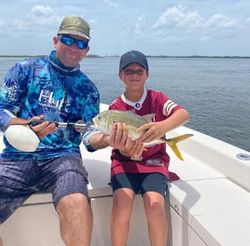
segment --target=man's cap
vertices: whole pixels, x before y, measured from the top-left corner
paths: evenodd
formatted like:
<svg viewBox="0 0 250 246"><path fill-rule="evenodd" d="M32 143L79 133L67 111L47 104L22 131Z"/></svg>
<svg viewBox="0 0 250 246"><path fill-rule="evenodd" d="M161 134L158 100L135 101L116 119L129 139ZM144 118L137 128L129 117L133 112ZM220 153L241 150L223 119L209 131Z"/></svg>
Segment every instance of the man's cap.
<svg viewBox="0 0 250 246"><path fill-rule="evenodd" d="M130 64L135 63L139 64L147 70L148 70L148 64L146 56L141 52L134 50L132 50L126 53L121 56L120 61L119 69L120 71L124 69L124 68Z"/></svg>
<svg viewBox="0 0 250 246"><path fill-rule="evenodd" d="M80 17L74 16L66 16L68 17L64 17L60 26L57 34L59 35L62 34L66 34L77 35L87 39L90 39L90 27L88 23Z"/></svg>

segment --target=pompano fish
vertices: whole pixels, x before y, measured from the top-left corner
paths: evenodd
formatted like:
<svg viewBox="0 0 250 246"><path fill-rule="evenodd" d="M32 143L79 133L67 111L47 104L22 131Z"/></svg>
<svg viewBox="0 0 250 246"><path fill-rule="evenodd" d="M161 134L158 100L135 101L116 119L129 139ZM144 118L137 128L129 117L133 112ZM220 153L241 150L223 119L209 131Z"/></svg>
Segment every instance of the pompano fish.
<svg viewBox="0 0 250 246"><path fill-rule="evenodd" d="M128 111L111 110L107 110L100 113L93 118L93 122L96 129L106 133L111 133L112 124L119 122L126 123L128 131L132 139L133 140L137 139L146 132L136 131L139 127L147 123L152 122L152 118L153 118L155 114L149 114L142 116L140 116ZM182 141L194 135L192 134L185 134L173 138L167 139L164 137L154 140L150 142L144 143L145 148L156 144L167 143L179 159L184 160L176 144L181 141Z"/></svg>

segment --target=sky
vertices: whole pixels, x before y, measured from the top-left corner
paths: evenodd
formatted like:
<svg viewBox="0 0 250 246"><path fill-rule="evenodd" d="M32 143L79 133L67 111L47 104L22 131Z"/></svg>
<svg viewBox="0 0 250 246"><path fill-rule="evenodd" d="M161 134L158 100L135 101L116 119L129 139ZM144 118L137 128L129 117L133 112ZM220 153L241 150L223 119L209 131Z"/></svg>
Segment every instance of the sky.
<svg viewBox="0 0 250 246"><path fill-rule="evenodd" d="M132 49L139 50L148 55L188 56L193 55L224 56L250 56L250 0L181 0L177 1L167 0L46 0L0 0L0 55L37 55L48 54L53 48L53 39L64 16L72 15L81 16L91 25L91 37L89 54L93 54L102 56L109 55L120 55Z"/></svg>

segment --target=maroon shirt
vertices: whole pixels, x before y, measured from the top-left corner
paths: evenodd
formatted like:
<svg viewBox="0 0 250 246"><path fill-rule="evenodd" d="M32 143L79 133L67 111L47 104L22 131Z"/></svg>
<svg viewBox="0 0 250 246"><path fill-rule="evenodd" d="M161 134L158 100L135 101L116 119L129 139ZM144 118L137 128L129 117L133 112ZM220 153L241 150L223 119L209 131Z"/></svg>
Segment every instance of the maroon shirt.
<svg viewBox="0 0 250 246"><path fill-rule="evenodd" d="M143 159L139 161L133 160L120 154L119 150L115 149L112 150L111 161L112 159L111 170L111 177L119 173L153 173L155 172L160 173L166 176L171 180L178 179L178 176L174 174L169 172L168 168L170 158L166 151L166 144L159 144L146 148L148 149L141 154ZM145 89L144 93L141 99L137 102L133 102L129 101L125 98L124 94L119 97L114 101L112 103L109 108L113 110L129 111L141 116L154 113L155 115L153 121L160 121L164 120L173 114L177 110L181 108L181 107L170 100L163 92Z"/></svg>

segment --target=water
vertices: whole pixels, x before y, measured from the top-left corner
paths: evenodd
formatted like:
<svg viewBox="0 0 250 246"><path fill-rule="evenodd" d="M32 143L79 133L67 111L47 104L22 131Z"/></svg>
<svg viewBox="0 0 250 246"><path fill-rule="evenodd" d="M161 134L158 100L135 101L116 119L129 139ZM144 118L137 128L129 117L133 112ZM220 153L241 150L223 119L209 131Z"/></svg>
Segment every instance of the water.
<svg viewBox="0 0 250 246"><path fill-rule="evenodd" d="M148 58L150 69L150 74L147 83L147 88L151 88L163 91L172 99L184 107L190 112L191 118L186 126L204 133L248 151L250 151L250 65L250 59L182 58ZM108 104L112 102L115 98L123 92L123 83L119 80L118 73L118 68L119 58L88 58L83 61L81 65L83 71L96 83L101 95L101 101ZM3 76L14 62L18 59L16 58L0 58L0 76L1 82Z"/></svg>

